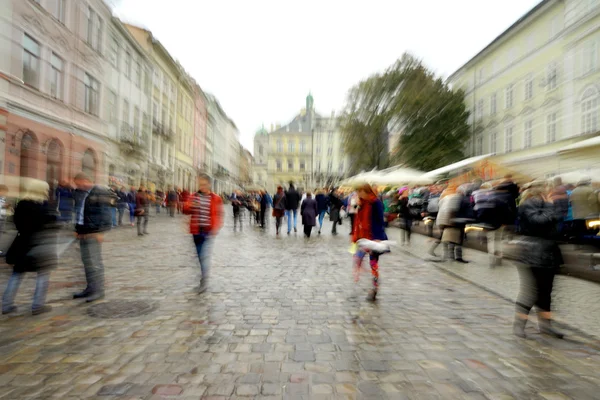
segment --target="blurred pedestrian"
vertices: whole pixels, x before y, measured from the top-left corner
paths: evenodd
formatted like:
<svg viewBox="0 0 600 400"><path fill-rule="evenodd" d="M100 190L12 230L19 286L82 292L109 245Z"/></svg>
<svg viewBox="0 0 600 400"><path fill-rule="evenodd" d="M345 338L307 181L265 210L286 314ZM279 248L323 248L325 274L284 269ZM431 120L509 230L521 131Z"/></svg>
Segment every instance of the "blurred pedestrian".
<svg viewBox="0 0 600 400"><path fill-rule="evenodd" d="M288 226L287 233L289 235L291 231L292 227L292 217L293 219L293 224L294 232L297 232L297 213L301 197L295 188L292 182L289 182L289 188L285 194L286 202L285 202L287 222Z"/></svg>
<svg viewBox="0 0 600 400"><path fill-rule="evenodd" d="M67 180L62 180L56 189L55 194L57 200L58 206L58 211L60 215L59 220L63 223L68 224L72 224L73 218L74 200L73 189Z"/></svg>
<svg viewBox="0 0 600 400"><path fill-rule="evenodd" d="M454 260L460 262L466 262L462 257L462 244L464 232L461 228L461 224L457 223L456 219L461 206L462 195L457 192L456 186L449 186L443 193L439 205L439 212L436 222L442 231L441 241L443 248L443 259L449 261ZM431 248L432 253L436 248Z"/></svg>
<svg viewBox="0 0 600 400"><path fill-rule="evenodd" d="M118 199L117 190L116 186L113 185L109 186L109 189L116 200L113 208L112 206L110 211L111 215L112 227L117 227L118 222L117 217L117 205Z"/></svg>
<svg viewBox="0 0 600 400"><path fill-rule="evenodd" d="M241 218L241 210L243 206L243 200L241 194L242 193L238 191L234 191L230 199L232 207L234 223L234 232L236 231L238 222L240 227L240 231L244 230L243 229L243 222Z"/></svg>
<svg viewBox="0 0 600 400"><path fill-rule="evenodd" d="M7 200L8 188L5 184L0 184L0 243L2 243L2 238L4 233L6 220L7 211L10 206ZM0 256L4 254L4 248L0 252Z"/></svg>
<svg viewBox="0 0 600 400"><path fill-rule="evenodd" d="M369 184L363 184L356 190L359 198L358 209L352 234L352 242L355 243L360 239L366 239L376 241L387 240L387 236L384 228L384 211L383 204ZM354 279L358 282L362 261L368 253L373 283L373 287L370 291L367 298L370 301L375 301L379 287L379 266L378 262L381 254L374 250L367 250L359 248L354 255Z"/></svg>
<svg viewBox="0 0 600 400"><path fill-rule="evenodd" d="M350 220L350 235L352 234L353 230L355 217L358 209L358 196L356 191L352 191L347 197L345 203L346 203L345 208L347 213Z"/></svg>
<svg viewBox="0 0 600 400"><path fill-rule="evenodd" d="M337 225L341 223L341 218L340 213L343 206L343 203L339 196L338 192L336 188L332 188L331 192L330 192L328 197L329 203L329 208L330 220L333 224L332 225L332 235L337 235Z"/></svg>
<svg viewBox="0 0 600 400"><path fill-rule="evenodd" d="M128 205L127 194L125 191L125 187L121 187L117 192L117 200L118 222L118 226L122 226L123 215L128 208Z"/></svg>
<svg viewBox="0 0 600 400"><path fill-rule="evenodd" d="M302 203L301 207L301 211L302 221L304 228L304 233L307 238L310 238L312 229L316 225L317 209L317 205L316 201L312 197L311 192L307 192L306 197Z"/></svg>
<svg viewBox="0 0 600 400"><path fill-rule="evenodd" d="M279 235L281 226L281 222L284 215L286 211L287 206L286 205L286 196L282 186L278 186L277 191L273 198L273 209L272 213L275 218L276 224L276 235Z"/></svg>
<svg viewBox="0 0 600 400"><path fill-rule="evenodd" d="M13 264L13 272L9 279L2 299L2 314L7 314L15 312L17 308L14 304L15 297L25 272L37 272L36 286L32 306L32 314L36 315L51 311L52 307L45 304L49 282L50 270L56 266L57 258L56 239L51 229L58 216L57 212L49 210L48 203L49 185L45 182L27 177L23 182L24 194L16 207L14 215L14 223L18 233L7 254L6 260L8 264Z"/></svg>
<svg viewBox="0 0 600 400"><path fill-rule="evenodd" d="M190 232L193 236L194 243L198 254L200 269L199 280L200 284L197 288L198 293L203 293L207 288L209 277L212 246L214 238L223 225L223 203L221 197L211 191L211 179L206 175L202 175L198 177L198 191L193 195L189 197L184 209L185 213L190 215Z"/></svg>
<svg viewBox="0 0 600 400"><path fill-rule="evenodd" d="M409 204L409 191L408 187L404 187L399 190L398 211L400 217L401 227L400 233L401 237L401 245L410 245L410 241L412 228L413 216L410 209Z"/></svg>
<svg viewBox="0 0 600 400"><path fill-rule="evenodd" d="M147 229L149 217L150 202L144 186L141 184L137 193L136 198L136 202L135 215L137 219L137 230L138 236L142 236L148 233ZM142 221L143 223L143 230L142 227Z"/></svg>
<svg viewBox="0 0 600 400"><path fill-rule="evenodd" d="M600 206L598 198L591 185L592 181L590 177L584 177L579 180L576 188L571 192L570 201L572 206L573 218L573 233L580 241L585 235L587 230L586 219L589 218L598 218Z"/></svg>
<svg viewBox="0 0 600 400"><path fill-rule="evenodd" d="M322 228L324 217L328 209L328 198L325 193L326 193L324 189L319 189L321 190L316 191L315 201L317 202L317 207L319 226L318 233L320 236Z"/></svg>
<svg viewBox="0 0 600 400"><path fill-rule="evenodd" d="M269 205L269 200L267 192L265 190L261 190L260 195L260 227L264 229L266 227L265 223L266 219L265 216L267 209Z"/></svg>
<svg viewBox="0 0 600 400"><path fill-rule="evenodd" d="M84 267L87 285L83 291L73 295L74 299L85 297L87 302L92 302L104 297L104 267L102 259L102 245L104 232L110 230L111 226L110 209L115 201L114 196L107 189L100 186L94 185L92 181L84 172L76 174L75 181L76 186L83 194L76 218L76 232L79 240L82 260Z"/></svg>
<svg viewBox="0 0 600 400"><path fill-rule="evenodd" d="M558 338L563 338L563 334L554 329L551 325L552 316L551 311L551 298L554 278L562 262L562 256L559 248L555 240L557 221L557 215L549 197L545 195L543 188L534 186L523 193L518 211L521 235L519 256L520 291L516 304L516 314L513 327L515 335L525 338L525 328L531 308L535 305L538 313L538 323L540 332Z"/></svg>
<svg viewBox="0 0 600 400"><path fill-rule="evenodd" d="M557 232L560 237L564 232L564 223L568 215L569 211L569 198L566 187L564 186L560 177L556 177L553 179L552 188L549 197L553 204L555 211L557 215Z"/></svg>
<svg viewBox="0 0 600 400"><path fill-rule="evenodd" d="M157 189L155 192L155 203L156 213L157 215L160 214L161 209L164 202L164 193L160 190Z"/></svg>
<svg viewBox="0 0 600 400"><path fill-rule="evenodd" d="M129 212L131 226L134 226L135 217L136 201L136 191L135 189L132 185L127 195L127 200Z"/></svg>
<svg viewBox="0 0 600 400"><path fill-rule="evenodd" d="M177 207L178 203L178 194L174 187L170 187L167 196L167 206L169 210L169 215L172 217L176 216L175 215L175 211Z"/></svg>

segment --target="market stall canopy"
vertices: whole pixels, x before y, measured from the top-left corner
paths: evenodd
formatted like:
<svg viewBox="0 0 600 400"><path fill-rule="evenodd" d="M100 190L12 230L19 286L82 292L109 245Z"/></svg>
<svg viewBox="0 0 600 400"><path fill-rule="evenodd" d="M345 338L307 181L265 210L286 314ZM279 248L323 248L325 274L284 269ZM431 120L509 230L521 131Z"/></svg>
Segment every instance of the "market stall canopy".
<svg viewBox="0 0 600 400"><path fill-rule="evenodd" d="M461 172L461 170L471 167L476 164L494 155L492 154L487 154L485 155L477 156L465 159L460 161L428 172L423 175L424 178L429 178L434 180L446 174L457 172Z"/></svg>
<svg viewBox="0 0 600 400"><path fill-rule="evenodd" d="M360 173L341 182L341 186L348 186L357 185L363 183L378 184L378 180L383 176L381 172L376 170L365 172Z"/></svg>
<svg viewBox="0 0 600 400"><path fill-rule="evenodd" d="M245 186L245 190L248 191L260 191L265 189L262 186L253 184L251 185L249 185Z"/></svg>
<svg viewBox="0 0 600 400"><path fill-rule="evenodd" d="M395 185L406 184L410 185L417 184L430 184L434 181L432 178L424 176L424 172L409 168L405 168L401 167L403 168L398 168L378 178L379 180L378 184Z"/></svg>
<svg viewBox="0 0 600 400"><path fill-rule="evenodd" d="M559 153L564 152L573 151L591 147L600 146L600 136L597 136L592 138L581 141L562 148L559 151Z"/></svg>

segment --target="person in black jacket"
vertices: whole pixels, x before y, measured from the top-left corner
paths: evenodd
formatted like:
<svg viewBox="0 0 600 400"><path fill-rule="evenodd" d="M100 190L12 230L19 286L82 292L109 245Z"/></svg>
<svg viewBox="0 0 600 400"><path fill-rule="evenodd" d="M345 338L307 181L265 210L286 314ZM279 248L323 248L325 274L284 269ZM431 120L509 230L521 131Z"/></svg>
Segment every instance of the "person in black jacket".
<svg viewBox="0 0 600 400"><path fill-rule="evenodd" d="M513 329L515 335L525 338L525 328L531 308L535 305L538 313L539 332L558 338L563 338L563 334L555 330L551 325L551 296L555 274L562 263L562 258L560 250L555 240L557 216L554 206L541 187L534 187L524 192L518 211L520 226L520 231L523 236L520 242L519 260L522 265L519 269L521 289L516 304L516 314Z"/></svg>
<svg viewBox="0 0 600 400"><path fill-rule="evenodd" d="M81 253L87 284L86 288L81 292L74 294L74 298L85 298L88 303L104 297L104 267L102 262L101 247L104 232L111 229L111 221L110 208L114 206L115 199L108 189L94 185L89 177L84 173L79 173L75 178L75 184L83 194L82 203L78 208L78 212L76 216L76 232L80 242Z"/></svg>
<svg viewBox="0 0 600 400"><path fill-rule="evenodd" d="M337 225L341 223L340 212L343 206L343 203L337 193L337 188L333 188L329 194L330 218L333 223L332 228L332 235L337 235Z"/></svg>
<svg viewBox="0 0 600 400"><path fill-rule="evenodd" d="M299 194L295 188L292 182L290 182L289 189L285 194L286 200L286 215L288 224L288 228L287 233L290 234L292 226L292 216L293 218L293 222L294 232L297 232L297 213L301 198Z"/></svg>
<svg viewBox="0 0 600 400"><path fill-rule="evenodd" d="M118 197L117 201L118 219L118 225L122 227L122 222L124 213L128 206L127 194L125 191L125 187L121 187L117 192L116 194Z"/></svg>
<svg viewBox="0 0 600 400"><path fill-rule="evenodd" d="M302 203L301 208L302 222L304 226L304 233L306 238L310 238L312 229L316 224L316 220L318 211L317 204L316 200L312 198L312 194L308 191L306 194L306 199Z"/></svg>
<svg viewBox="0 0 600 400"><path fill-rule="evenodd" d="M24 183L25 194L17 204L14 215L14 221L18 234L7 253L6 258L7 263L15 265L2 299L2 314L7 314L15 312L17 308L14 304L15 297L25 272L37 272L36 286L32 306L32 314L36 315L51 311L52 307L45 305L45 301L49 283L50 270L56 266L56 239L51 230L58 217L58 212L49 210L48 199L49 185L45 182L34 179L27 179Z"/></svg>

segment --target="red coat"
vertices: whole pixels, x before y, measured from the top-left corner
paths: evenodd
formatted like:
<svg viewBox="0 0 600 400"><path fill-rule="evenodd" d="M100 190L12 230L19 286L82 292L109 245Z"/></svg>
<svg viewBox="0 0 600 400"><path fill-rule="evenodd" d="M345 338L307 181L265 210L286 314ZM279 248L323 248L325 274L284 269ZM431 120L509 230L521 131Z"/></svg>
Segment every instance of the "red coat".
<svg viewBox="0 0 600 400"><path fill-rule="evenodd" d="M200 195L197 193L188 197L188 201L184 204L184 213L191 215L190 222L190 234L200 234ZM209 234L214 235L219 231L223 224L223 203L221 198L214 193L209 194L211 198L210 211L210 221Z"/></svg>

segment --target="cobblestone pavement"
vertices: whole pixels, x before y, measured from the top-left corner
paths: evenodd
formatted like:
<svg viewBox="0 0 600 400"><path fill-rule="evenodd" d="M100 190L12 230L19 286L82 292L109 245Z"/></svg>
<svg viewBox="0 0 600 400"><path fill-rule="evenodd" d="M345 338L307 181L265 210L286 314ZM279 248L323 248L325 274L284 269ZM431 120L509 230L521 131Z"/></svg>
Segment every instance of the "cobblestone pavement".
<svg viewBox="0 0 600 400"><path fill-rule="evenodd" d="M553 307L557 321L568 325L600 341L600 284L576 278L566 275L556 275L553 293ZM509 260L504 260L501 266L490 268L487 254L477 250L465 249L465 259L470 260L470 264L450 263L435 263L436 266L452 274L484 288L514 302L519 292L519 276L516 265ZM421 235L412 235L412 242L410 247L403 247L402 250L425 260L435 260L426 253L432 243L429 238ZM399 235L398 230L393 229L391 235ZM442 253L441 245L437 250L437 255Z"/></svg>
<svg viewBox="0 0 600 400"><path fill-rule="evenodd" d="M511 335L512 304L469 283L446 274L421 259L401 250L381 257L381 291L377 305L364 301L369 282L367 273L358 286L352 282L346 225L337 238L328 234L305 241L299 233L276 238L272 228L267 234L247 225L243 233L233 233L230 219L216 242L210 290L203 295L194 294L196 257L182 217L172 219L163 215L150 220L150 235L139 239L131 227L122 227L108 234L104 248L107 288L106 300L91 305L71 299L71 293L84 287L84 278L76 247L69 249L51 279L49 302L54 308L51 313L33 317L28 312L34 276L26 278L17 300L21 315L0 318L0 398L12 399L201 399L268 398L363 399L598 399L600 353L594 343L569 331L571 340L559 341L540 336L530 327L531 340L519 340ZM1 268L0 281L4 286L10 269Z"/></svg>

